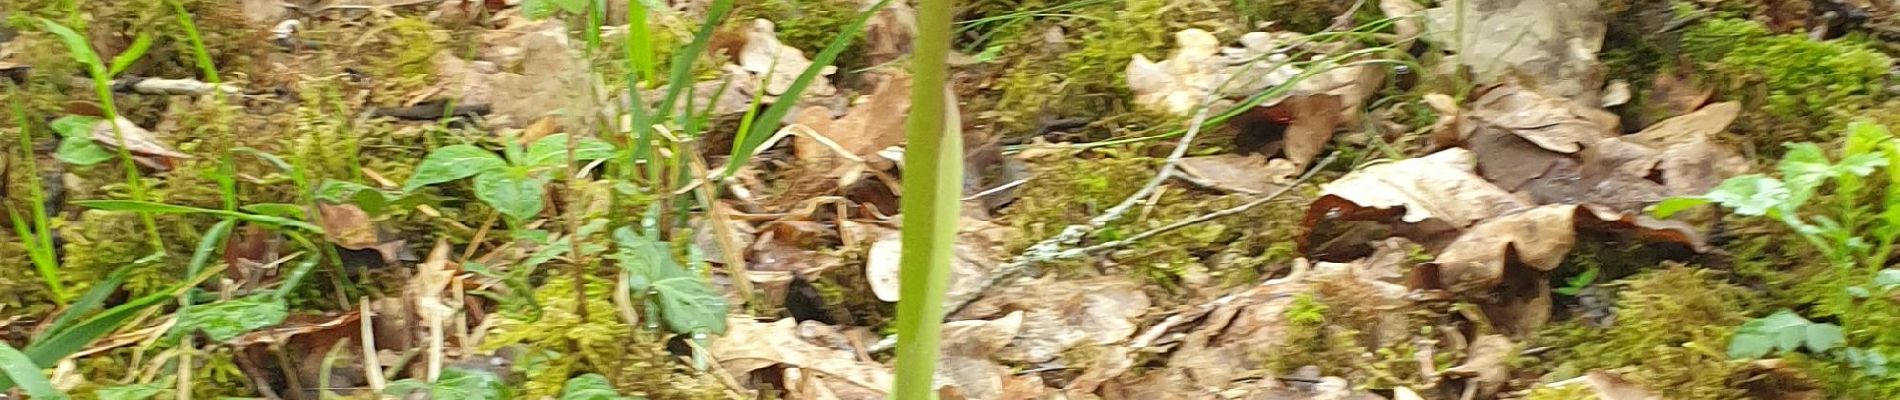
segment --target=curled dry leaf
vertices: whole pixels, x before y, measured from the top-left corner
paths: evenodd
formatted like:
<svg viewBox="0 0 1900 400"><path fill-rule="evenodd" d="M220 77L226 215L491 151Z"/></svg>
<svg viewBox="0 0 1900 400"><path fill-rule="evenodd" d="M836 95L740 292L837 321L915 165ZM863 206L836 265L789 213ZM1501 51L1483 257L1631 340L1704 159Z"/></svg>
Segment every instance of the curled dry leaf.
<svg viewBox="0 0 1900 400"><path fill-rule="evenodd" d="M797 322L789 318L767 323L754 321L750 318L731 318L728 322L729 329L727 334L715 337L709 346L710 351L728 372L741 375L777 365L783 365L823 374L854 386L858 389L883 393L894 382L891 373L885 367L874 362L860 360L851 350L819 345L806 340L800 333Z"/></svg>
<svg viewBox="0 0 1900 400"><path fill-rule="evenodd" d="M94 124L90 132L90 138L95 142L105 147L115 149L120 145L120 136L122 134L125 148L147 166L168 170L172 160L196 158L173 149L159 140L153 132L142 127L121 115L109 122L103 119ZM114 130L115 123L118 131Z"/></svg>
<svg viewBox="0 0 1900 400"><path fill-rule="evenodd" d="M1323 186L1320 198L1309 208L1304 224L1307 233L1302 246L1311 248L1313 244L1326 239L1311 237L1320 224L1332 221L1372 221L1396 224L1415 241L1426 243L1432 241L1434 235L1465 228L1485 219L1529 206L1528 202L1477 176L1475 155L1468 150L1453 148L1422 157L1368 166Z"/></svg>
<svg viewBox="0 0 1900 400"><path fill-rule="evenodd" d="M319 224L323 229L325 239L335 245L350 250L374 250L380 254L387 265L395 265L398 261L399 255L406 241L402 240L383 241L384 235L368 214L358 206L351 204L332 204L319 202L318 207Z"/></svg>
<svg viewBox="0 0 1900 400"><path fill-rule="evenodd" d="M1300 171L1293 163L1284 159L1269 160L1257 154L1223 154L1219 155L1183 158L1177 165L1181 173L1180 177L1201 186L1233 192L1258 195L1268 193L1289 183Z"/></svg>
<svg viewBox="0 0 1900 400"><path fill-rule="evenodd" d="M596 111L604 99L589 99L589 94L607 94L589 72L587 63L569 37L564 25L558 20L522 24L484 34L480 41L491 46L479 61L462 60L446 50L433 59L436 75L445 77L443 87L431 91L456 100L459 104L488 105L494 115L508 117L501 124L512 127L520 127L550 115L558 116L562 126L570 129L588 126L580 121Z"/></svg>
<svg viewBox="0 0 1900 400"><path fill-rule="evenodd" d="M1525 139L1544 149L1565 154L1572 154L1599 140L1616 136L1618 117L1612 113L1564 98L1549 96L1515 84L1505 84L1491 88L1471 104L1470 119L1487 127L1502 129Z"/></svg>
<svg viewBox="0 0 1900 400"><path fill-rule="evenodd" d="M894 61L910 53L916 30L915 9L907 2L892 2L867 21L865 29L865 49L869 64L879 65ZM867 8L878 4L877 0L864 0L862 6Z"/></svg>
<svg viewBox="0 0 1900 400"><path fill-rule="evenodd" d="M746 71L763 78L765 94L775 96L784 94L801 74L814 63L800 50L784 44L777 37L775 22L763 19L755 19L745 33L745 44L740 48L736 63ZM831 96L837 91L826 77L836 72L836 66L824 66L803 94L813 96Z"/></svg>
<svg viewBox="0 0 1900 400"><path fill-rule="evenodd" d="M794 151L800 160L823 170L811 172L825 176L846 176L844 169L863 168L863 160L883 158L876 154L886 148L903 144L905 137L905 116L908 111L911 88L909 75L901 73L887 73L874 91L860 103L850 108L844 117L834 120L826 110L811 107L798 115L794 123L810 128L818 137L798 136L793 139ZM839 182L840 188L855 182Z"/></svg>

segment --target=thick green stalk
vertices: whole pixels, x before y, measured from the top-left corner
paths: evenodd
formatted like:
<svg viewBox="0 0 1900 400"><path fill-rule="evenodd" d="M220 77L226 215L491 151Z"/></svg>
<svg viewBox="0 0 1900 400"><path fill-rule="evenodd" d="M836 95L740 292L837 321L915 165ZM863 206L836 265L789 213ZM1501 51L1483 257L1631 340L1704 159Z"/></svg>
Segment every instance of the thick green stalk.
<svg viewBox="0 0 1900 400"><path fill-rule="evenodd" d="M913 84L910 114L907 123L907 146L905 152L902 239L896 377L892 399L934 399L932 383L938 350L944 297L947 289L957 227L963 176L960 122L947 100L946 67L954 0L922 0L917 15L919 33L915 41L912 64Z"/></svg>

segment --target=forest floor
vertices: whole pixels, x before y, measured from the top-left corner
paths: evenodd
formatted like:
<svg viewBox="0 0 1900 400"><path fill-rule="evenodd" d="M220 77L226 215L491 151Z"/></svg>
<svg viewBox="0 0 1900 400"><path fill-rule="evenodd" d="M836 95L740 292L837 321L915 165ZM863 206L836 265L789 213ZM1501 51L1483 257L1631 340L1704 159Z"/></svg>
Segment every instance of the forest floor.
<svg viewBox="0 0 1900 400"><path fill-rule="evenodd" d="M961 0L956 8L950 87L960 117L965 187L936 381L943 399L1900 399L1900 295L1900 268L1889 268L1900 223L1900 143L1886 127L1900 120L1900 5L1864 0ZM916 11L907 0L196 0L0 0L0 149L0 357L0 398L884 399L892 386L907 112Z"/></svg>

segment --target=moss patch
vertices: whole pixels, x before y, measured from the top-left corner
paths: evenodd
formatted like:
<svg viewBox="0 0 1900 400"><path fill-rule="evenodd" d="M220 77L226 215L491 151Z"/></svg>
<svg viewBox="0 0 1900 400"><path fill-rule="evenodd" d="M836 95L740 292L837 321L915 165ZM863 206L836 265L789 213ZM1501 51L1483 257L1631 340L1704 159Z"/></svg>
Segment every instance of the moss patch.
<svg viewBox="0 0 1900 400"><path fill-rule="evenodd" d="M1700 72L1728 98L1743 101L1746 112L1734 126L1759 152L1770 156L1780 154L1781 143L1799 141L1826 141L1832 139L1849 118L1875 108L1887 99L1883 89L1893 60L1862 40L1848 39L1821 42L1810 40L1803 35L1776 35L1759 23L1736 19L1716 19L1693 26L1684 36L1683 51L1700 68Z"/></svg>
<svg viewBox="0 0 1900 400"><path fill-rule="evenodd" d="M1602 369L1619 371L1627 378L1667 397L1707 399L1741 398L1745 395L1738 380L1744 363L1728 360L1725 351L1732 330L1746 320L1756 299L1752 291L1718 280L1712 271L1682 267L1673 267L1638 275L1618 283L1622 290L1618 295L1616 320L1611 327L1602 329L1586 327L1574 322L1553 326L1532 340L1539 346L1552 346L1555 350L1547 359L1558 361L1546 377L1546 381L1556 381L1578 376L1588 371Z"/></svg>

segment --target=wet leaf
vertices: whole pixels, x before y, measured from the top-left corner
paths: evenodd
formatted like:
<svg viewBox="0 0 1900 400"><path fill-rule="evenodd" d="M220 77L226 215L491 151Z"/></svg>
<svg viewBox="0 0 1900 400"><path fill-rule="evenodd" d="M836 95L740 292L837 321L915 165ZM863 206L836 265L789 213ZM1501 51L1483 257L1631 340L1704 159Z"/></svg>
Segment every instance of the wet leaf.
<svg viewBox="0 0 1900 400"><path fill-rule="evenodd" d="M214 341L225 342L251 331L280 324L288 315L288 306L282 299L270 294L259 294L245 297L197 306L179 320L167 336L173 338L201 331Z"/></svg>
<svg viewBox="0 0 1900 400"><path fill-rule="evenodd" d="M413 191L424 186L447 182L505 168L508 164L493 152L470 145L450 145L438 149L430 153L417 167L415 172L404 186L404 191Z"/></svg>

